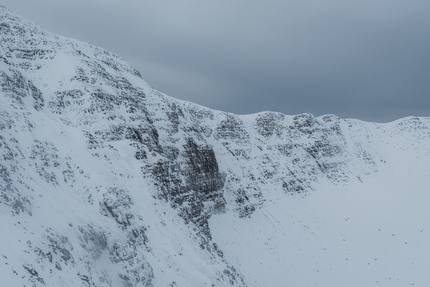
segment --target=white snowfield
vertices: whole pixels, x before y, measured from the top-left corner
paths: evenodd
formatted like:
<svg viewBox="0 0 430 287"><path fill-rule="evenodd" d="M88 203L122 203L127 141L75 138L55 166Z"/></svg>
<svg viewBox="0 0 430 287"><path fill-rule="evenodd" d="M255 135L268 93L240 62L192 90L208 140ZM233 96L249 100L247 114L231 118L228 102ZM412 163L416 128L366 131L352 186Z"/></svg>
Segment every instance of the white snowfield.
<svg viewBox="0 0 430 287"><path fill-rule="evenodd" d="M377 124L328 115L316 118L308 114L291 116L270 112L241 116L213 110L169 97L151 88L134 68L117 56L98 47L52 34L0 5L0 286L171 286L428 286L430 280L430 119L409 117L391 123Z"/></svg>

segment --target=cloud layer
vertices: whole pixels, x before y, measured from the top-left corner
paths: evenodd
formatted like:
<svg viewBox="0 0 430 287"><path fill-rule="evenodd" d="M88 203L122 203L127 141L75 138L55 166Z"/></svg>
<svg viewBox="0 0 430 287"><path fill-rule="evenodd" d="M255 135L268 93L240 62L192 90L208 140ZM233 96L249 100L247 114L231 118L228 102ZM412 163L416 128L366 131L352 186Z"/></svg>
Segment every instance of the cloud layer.
<svg viewBox="0 0 430 287"><path fill-rule="evenodd" d="M145 80L159 90L171 96L195 102L213 108L241 114L270 110L291 114L307 112L317 115L332 113L344 117L383 122L410 115L430 117L430 1L348 1L330 0L321 2L316 0L286 1L205 1L188 0L180 1L94 1L4 0L3 5L56 33L86 41L117 53L140 70Z"/></svg>

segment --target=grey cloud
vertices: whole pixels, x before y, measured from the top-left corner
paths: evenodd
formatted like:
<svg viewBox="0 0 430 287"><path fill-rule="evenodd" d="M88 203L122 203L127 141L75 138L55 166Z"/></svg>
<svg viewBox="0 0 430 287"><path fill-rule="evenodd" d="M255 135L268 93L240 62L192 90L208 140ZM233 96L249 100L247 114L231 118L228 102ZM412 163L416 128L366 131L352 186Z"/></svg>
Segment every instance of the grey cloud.
<svg viewBox="0 0 430 287"><path fill-rule="evenodd" d="M191 101L217 109L238 113L252 113L264 110L271 110L292 114L307 112L317 115L332 113L344 117L375 121L388 121L408 115L430 116L430 16L430 1L342 1L338 0L320 1L214 1L206 2L190 0L178 1L58 1L42 0L37 2L26 0L18 1L6 0L4 5L54 32L92 43L117 53L130 62L141 72L146 81L159 90L171 96Z"/></svg>

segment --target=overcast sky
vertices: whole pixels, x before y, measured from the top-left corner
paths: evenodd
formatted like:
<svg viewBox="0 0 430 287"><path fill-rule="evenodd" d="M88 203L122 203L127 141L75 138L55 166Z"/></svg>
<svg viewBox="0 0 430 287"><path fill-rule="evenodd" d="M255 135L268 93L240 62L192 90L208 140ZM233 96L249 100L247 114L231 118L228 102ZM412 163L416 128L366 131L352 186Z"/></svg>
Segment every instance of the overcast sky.
<svg viewBox="0 0 430 287"><path fill-rule="evenodd" d="M292 0L268 0L264 1L222 0L212 1L184 0L180 1L112 0L1 0L4 6L42 26L52 32L100 46L121 56L139 70L146 81L160 91L174 97L194 102L215 109L241 114L245 114L268 110L292 114L307 112L315 115L334 114L344 118L356 118L369 121L385 122L409 115L430 116L430 0L407 1L403 0Z"/></svg>

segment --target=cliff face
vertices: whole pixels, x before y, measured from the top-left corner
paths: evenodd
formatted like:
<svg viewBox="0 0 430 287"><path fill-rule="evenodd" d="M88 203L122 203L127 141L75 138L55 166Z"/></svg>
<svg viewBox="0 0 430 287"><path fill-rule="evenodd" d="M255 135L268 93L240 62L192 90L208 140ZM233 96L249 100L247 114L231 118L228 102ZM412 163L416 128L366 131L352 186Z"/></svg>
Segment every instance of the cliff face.
<svg viewBox="0 0 430 287"><path fill-rule="evenodd" d="M305 199L317 193L323 184L338 188L362 182L393 164L392 152L400 152L399 157L411 155L404 150L426 157L429 151L430 123L429 118L409 118L382 125L342 119L332 115L317 117L307 114L291 116L271 112L242 116L217 111L171 98L155 90L143 81L138 71L114 54L88 44L54 35L5 9L0 7L0 100L0 191L1 229L8 234L1 239L1 276L16 286L263 286L251 269L244 267L235 250L214 239L224 228L218 224L228 217L240 225L251 226L253 218L270 211L268 202ZM247 239L238 234L228 234L246 246Z"/></svg>

